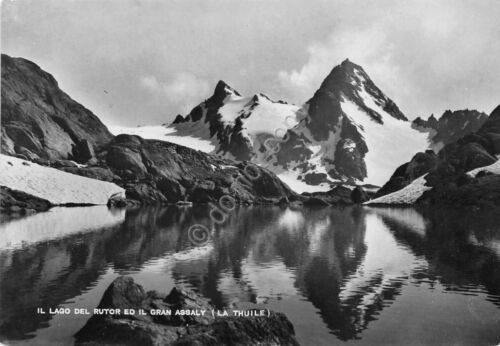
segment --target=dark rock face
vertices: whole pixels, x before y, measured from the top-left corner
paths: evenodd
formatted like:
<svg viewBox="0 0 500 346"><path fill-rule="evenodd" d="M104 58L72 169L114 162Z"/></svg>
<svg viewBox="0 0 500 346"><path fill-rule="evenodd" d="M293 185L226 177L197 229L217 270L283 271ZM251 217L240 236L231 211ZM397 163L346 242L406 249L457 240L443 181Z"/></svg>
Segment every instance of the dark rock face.
<svg viewBox="0 0 500 346"><path fill-rule="evenodd" d="M447 110L443 114L438 120L432 115L426 120L421 119L420 117L415 119L412 123L413 126L419 130L429 132L429 138L431 142L431 147L437 152L445 145L452 143L469 134L478 131L488 118L486 113L466 109L453 111Z"/></svg>
<svg viewBox="0 0 500 346"><path fill-rule="evenodd" d="M413 125L420 128L424 128L437 129L439 123L438 122L438 121L434 115L435 114L431 114L427 120L422 119L421 117L418 117L412 121Z"/></svg>
<svg viewBox="0 0 500 346"><path fill-rule="evenodd" d="M335 165L335 169L329 172L330 175L338 178L343 177L361 177L363 178L367 176L367 170L364 158L369 149L368 148L361 135L355 125L343 118L342 125L342 129L343 137L337 145L335 153L335 160L327 159L331 164ZM356 144L355 148L350 151L345 149L345 146L349 143L354 143Z"/></svg>
<svg viewBox="0 0 500 346"><path fill-rule="evenodd" d="M365 192L363 188L359 186L356 186L353 190L351 194L351 198L353 202L353 203L360 204L365 202L369 200L370 199L369 195Z"/></svg>
<svg viewBox="0 0 500 346"><path fill-rule="evenodd" d="M447 203L463 205L475 205L479 204L483 206L500 205L500 200L498 193L500 180L498 176L480 175L474 179L463 177L465 173L473 169L489 165L497 161L497 157L500 153L500 149L497 142L500 135L500 105L490 115L488 119L478 131L444 147L439 154L439 162L437 168L426 177L427 185L434 187L434 189L426 192L421 198L421 202L434 203Z"/></svg>
<svg viewBox="0 0 500 346"><path fill-rule="evenodd" d="M435 156L429 152L417 154L412 161L398 168L391 179L381 190L380 195L397 190L397 186L405 186L414 179L416 174L429 172L426 178L426 184L434 189L425 192L417 202L421 203L436 204L441 203L466 206L491 207L500 205L500 196L498 192L500 188L500 180L498 175L479 174L474 178L467 176L466 172L476 168L487 166L497 161L497 157L500 153L498 142L500 135L500 105L490 115L487 120L478 131L447 145ZM416 159L417 155L421 156L420 160ZM413 169L409 165L413 163Z"/></svg>
<svg viewBox="0 0 500 346"><path fill-rule="evenodd" d="M424 174L429 172L437 167L438 157L432 150L428 150L424 153L417 153L411 160L411 161L400 166L394 173L386 184L377 192L376 196L382 196L397 191L410 184L414 180Z"/></svg>
<svg viewBox="0 0 500 346"><path fill-rule="evenodd" d="M37 211L46 211L52 206L50 202L46 200L27 194L23 192L10 189L6 187L0 186L0 213L4 213L8 214L13 213L24 214Z"/></svg>
<svg viewBox="0 0 500 346"><path fill-rule="evenodd" d="M332 131L340 120L343 112L340 106L340 102L343 96L353 101L371 116L376 121L382 123L382 116L372 109L367 106L359 92L359 86L364 86L368 93L376 99L380 101L381 107L393 117L402 120L408 120L393 101L388 98L374 83L366 73L362 67L346 59L339 65L335 67L323 82L318 90L315 94L308 102L309 106L309 113L311 120L309 127L312 132L316 134L315 139L320 140L327 138L328 131Z"/></svg>
<svg viewBox="0 0 500 346"><path fill-rule="evenodd" d="M76 143L72 145L72 151L70 156L69 154L69 158L79 163L86 163L90 160L95 157L94 149L92 144L87 141L86 139L83 139L76 142Z"/></svg>
<svg viewBox="0 0 500 346"><path fill-rule="evenodd" d="M4 154L20 154L27 155L29 159L38 158L55 160L60 159L71 159L82 163L86 162L92 157L94 148L99 147L111 140L112 136L103 123L90 111L72 99L58 87L58 83L52 76L30 61L20 58L14 58L1 54L1 110L2 118L1 149Z"/></svg>
<svg viewBox="0 0 500 346"><path fill-rule="evenodd" d="M138 136L126 135L119 135L106 145L98 152L96 165L78 168L67 167L63 169L72 173L114 182L126 189L126 197L146 204L165 203L174 203L180 201L188 201L198 203L215 202L224 195L230 196L240 203L276 203L283 197L292 198L297 195L272 173L264 169L248 163L236 163L230 160L220 158L171 143L155 140L145 140Z"/></svg>
<svg viewBox="0 0 500 346"><path fill-rule="evenodd" d="M178 114L174 120L173 122L174 124L183 123L185 120L183 116L179 114Z"/></svg>
<svg viewBox="0 0 500 346"><path fill-rule="evenodd" d="M250 160L251 156L251 144L248 139L242 134L243 125L240 117L249 115L241 115L235 119L234 124L226 124L221 121L222 117L219 111L224 104L224 100L229 96L233 95L237 96L241 96L238 92L223 81L219 81L216 86L213 95L195 108L184 118L178 116L173 123L176 124L191 122L195 122L201 120L203 115L205 114L204 122L206 123L209 129L211 137L215 136L220 144L218 150L217 154L222 154L229 153L237 160L241 161L246 160Z"/></svg>
<svg viewBox="0 0 500 346"><path fill-rule="evenodd" d="M98 307L102 309L136 309L144 309L147 315L94 315L87 323L75 336L77 345L108 345L112 344L129 345L264 345L272 346L276 345L299 345L295 339L293 326L283 314L273 312L270 317L254 317L250 318L236 317L213 318L211 314L212 306L205 300L191 292L175 288L166 297L154 291L147 292L130 277L119 277L107 289ZM204 316L175 316L174 311L183 309L207 311ZM150 310L172 310L172 316L150 314Z"/></svg>
<svg viewBox="0 0 500 346"><path fill-rule="evenodd" d="M345 115L340 105L343 98L350 100L369 115L373 120L382 124L384 123L381 115L371 108L367 106L360 92L361 87L387 112L395 119L406 121L408 120L392 100L387 97L373 82L362 67L347 60L340 65L335 67L309 102L309 117L305 124L316 141L328 140L328 134L334 132L340 127L337 135L342 137L337 143L334 158L324 157L323 161L334 168L328 171L330 177L346 181L346 177L362 180L367 176L367 170L364 158L369 150L358 128L349 117ZM438 120L432 115L427 122L417 118L412 125L422 131L430 131L431 146L441 150L443 145L453 142L476 130L486 121L487 114L472 110L462 110L453 112L448 111ZM410 171L415 170L411 166Z"/></svg>
<svg viewBox="0 0 500 346"><path fill-rule="evenodd" d="M454 172L460 173L483 166L491 164L496 161L496 155L500 154L500 149L498 146L498 138L500 135L500 106L493 111L488 119L478 131L444 147L439 154L440 163L447 163L453 168Z"/></svg>
<svg viewBox="0 0 500 346"><path fill-rule="evenodd" d="M500 207L500 176L491 174L478 174L476 178L472 178L462 175L447 181L441 181L435 185L433 190L426 191L420 199L420 203L427 204L448 204L456 206L470 207L476 209L491 209Z"/></svg>

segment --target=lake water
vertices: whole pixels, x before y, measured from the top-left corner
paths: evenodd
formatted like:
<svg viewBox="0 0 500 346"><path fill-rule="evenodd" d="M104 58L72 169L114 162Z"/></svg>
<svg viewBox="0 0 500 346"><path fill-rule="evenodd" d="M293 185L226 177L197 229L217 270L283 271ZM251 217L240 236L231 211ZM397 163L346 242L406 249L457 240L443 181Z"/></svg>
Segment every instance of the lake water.
<svg viewBox="0 0 500 346"><path fill-rule="evenodd" d="M84 325L89 316L77 315L36 315L36 308L95 308L109 284L119 275L129 275L148 290L167 292L175 285L192 289L208 298L218 307L228 306L249 307L262 306L285 313L294 324L298 340L303 345L363 344L368 345L496 345L500 343L500 215L445 209L429 210L345 207L291 209L286 207L239 207L222 226L212 227L206 206L109 211L106 207L60 208L19 219L4 218L0 224L0 341L5 344L64 345L73 343L73 334ZM211 231L208 243L196 247L190 240L187 231L192 224L203 224Z"/></svg>

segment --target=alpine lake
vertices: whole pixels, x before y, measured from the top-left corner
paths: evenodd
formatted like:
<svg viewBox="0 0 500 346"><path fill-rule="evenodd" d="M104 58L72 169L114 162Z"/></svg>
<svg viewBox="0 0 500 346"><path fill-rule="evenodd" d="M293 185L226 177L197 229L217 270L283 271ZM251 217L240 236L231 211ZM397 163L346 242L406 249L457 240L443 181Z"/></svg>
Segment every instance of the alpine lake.
<svg viewBox="0 0 500 346"><path fill-rule="evenodd" d="M2 217L0 224L0 342L9 345L65 345L74 343L73 336L87 321L108 286L118 276L129 275L146 289L167 293L175 286L190 289L207 298L218 308L245 308L269 309L285 313L294 326L297 338L301 345L330 345L345 344L370 345L495 345L500 343L500 217L499 213L440 208L433 209L348 207L302 208L263 206L237 207L222 225L215 224L209 217L210 206L199 205L188 207L176 206L110 210L106 207L53 208L49 211L19 218ZM203 225L209 231L205 240L190 237L188 230L194 224Z"/></svg>

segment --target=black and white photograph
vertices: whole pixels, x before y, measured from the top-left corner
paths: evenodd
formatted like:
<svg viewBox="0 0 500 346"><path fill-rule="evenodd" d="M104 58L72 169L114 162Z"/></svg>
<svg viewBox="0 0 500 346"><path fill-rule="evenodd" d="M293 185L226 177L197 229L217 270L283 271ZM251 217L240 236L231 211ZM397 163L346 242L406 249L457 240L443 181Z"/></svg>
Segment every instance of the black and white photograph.
<svg viewBox="0 0 500 346"><path fill-rule="evenodd" d="M0 4L1 97L0 208L0 346L149 346L264 346L403 345L500 346L500 0L2 0Z"/></svg>

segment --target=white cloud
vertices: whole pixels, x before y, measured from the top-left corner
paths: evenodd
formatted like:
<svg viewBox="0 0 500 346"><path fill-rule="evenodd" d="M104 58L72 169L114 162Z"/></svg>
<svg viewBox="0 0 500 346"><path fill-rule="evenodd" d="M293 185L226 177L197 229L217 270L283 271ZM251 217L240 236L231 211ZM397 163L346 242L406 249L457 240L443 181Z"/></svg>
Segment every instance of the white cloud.
<svg viewBox="0 0 500 346"><path fill-rule="evenodd" d="M183 72L175 75L171 81L167 82L158 80L155 76L150 75L141 77L139 82L142 87L157 96L163 99L165 103L165 107L174 110L178 113L188 113L192 108L203 100L209 92L209 85L207 81L199 78L192 74Z"/></svg>
<svg viewBox="0 0 500 346"><path fill-rule="evenodd" d="M150 124L173 120L177 113L187 111L207 96L205 79L212 88L217 80L227 80L246 96L258 92L270 93L274 97L298 104L310 98L333 67L347 57L362 66L384 92L398 103L407 116L439 114L446 108L476 108L489 112L498 105L500 92L500 32L498 28L499 0L379 0L375 1L317 0L258 1L258 7L254 1L147 1L125 0L121 1L46 0L42 1L4 1L1 12L2 52L32 60L55 77L66 92L102 117L123 124L136 125L138 113ZM111 92L104 95L102 88Z"/></svg>
<svg viewBox="0 0 500 346"><path fill-rule="evenodd" d="M351 12L344 16L357 21L346 20L337 24L330 35L307 46L307 58L302 67L280 71L276 76L281 87L295 102L304 102L313 95L332 68L347 58L363 67L381 89L398 104L404 113L411 118L418 116L427 116L431 113L440 114L446 109L475 108L489 112L498 101L491 98L492 90L498 89L497 77L489 71L497 70L495 59L499 51L499 44L493 44L500 37L495 22L484 14L485 8L477 9L477 3L464 1L459 4L443 0L438 2L430 1L400 2L392 4L390 12L381 13L374 10L370 13L369 9L362 13Z"/></svg>
<svg viewBox="0 0 500 346"><path fill-rule="evenodd" d="M385 34L379 30L372 28L369 30L346 30L346 32L340 34L336 32L329 37L326 41L313 44L308 49L309 58L305 64L298 70L285 71L280 71L278 75L281 85L291 93L294 94L294 98L304 101L306 97L310 97L319 86L324 78L328 75L332 68L340 63L347 58L354 62L368 69L369 75L383 75L387 78L392 78L395 72L395 68L391 63L391 58L392 46L388 41Z"/></svg>

